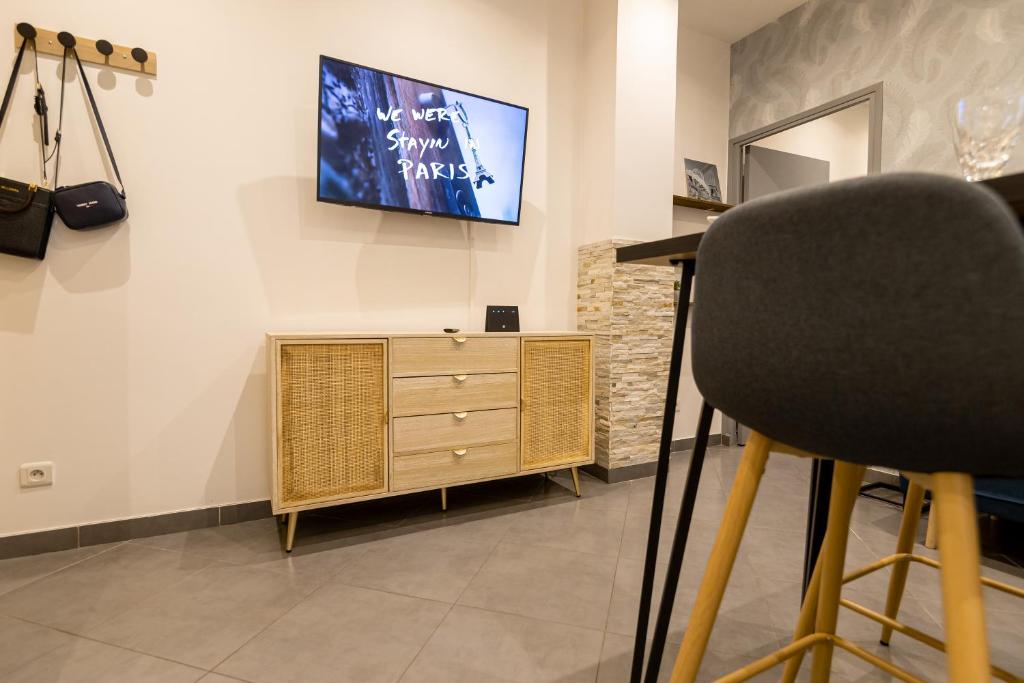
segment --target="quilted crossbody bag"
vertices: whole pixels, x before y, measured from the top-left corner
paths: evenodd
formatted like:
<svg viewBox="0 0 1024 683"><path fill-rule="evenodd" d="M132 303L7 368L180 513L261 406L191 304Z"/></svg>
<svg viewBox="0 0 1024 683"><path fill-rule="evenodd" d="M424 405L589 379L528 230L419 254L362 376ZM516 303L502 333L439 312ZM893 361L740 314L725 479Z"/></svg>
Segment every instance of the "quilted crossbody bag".
<svg viewBox="0 0 1024 683"><path fill-rule="evenodd" d="M53 191L36 184L0 177L0 252L11 255L42 260L45 256L53 219ZM0 127L10 104L17 75L30 39L26 37L21 44L0 109ZM41 103L40 88L37 92L36 109L40 119L40 146L43 158L43 167L45 175L45 148L47 135L44 131L45 125L45 103Z"/></svg>

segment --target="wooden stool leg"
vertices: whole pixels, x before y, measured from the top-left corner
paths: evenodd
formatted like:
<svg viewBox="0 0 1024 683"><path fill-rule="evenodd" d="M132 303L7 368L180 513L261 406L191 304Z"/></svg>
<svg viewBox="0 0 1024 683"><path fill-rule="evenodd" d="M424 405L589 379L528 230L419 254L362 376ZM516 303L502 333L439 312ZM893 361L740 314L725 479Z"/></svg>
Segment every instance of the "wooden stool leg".
<svg viewBox="0 0 1024 683"><path fill-rule="evenodd" d="M576 497L581 497L581 493L579 476L577 467L573 465L570 469L571 474L575 493Z"/></svg>
<svg viewBox="0 0 1024 683"><path fill-rule="evenodd" d="M820 586L822 558L827 551L827 544L823 544L821 553L815 565L801 608L793 638L794 642L814 632ZM782 683L793 683L798 674L804 658L805 650L786 660L782 679Z"/></svg>
<svg viewBox="0 0 1024 683"><path fill-rule="evenodd" d="M941 572L944 617L947 646L948 678L952 681L990 681L990 668L980 575L980 557L977 516L973 480L970 475L959 473L937 473L933 475L933 499L938 501L938 537Z"/></svg>
<svg viewBox="0 0 1024 683"><path fill-rule="evenodd" d="M917 530L920 520L924 495L924 490L921 485L911 482L908 488L904 503L904 509L897 542L896 553L912 553ZM910 564L909 560L893 563L886 601L885 615L893 620L897 617L903 594ZM888 626L883 626L880 641L884 645L888 646L892 633L892 628Z"/></svg>
<svg viewBox="0 0 1024 683"><path fill-rule="evenodd" d="M298 512L290 512L288 516L285 548L286 552L291 552L294 544L294 540L297 524Z"/></svg>
<svg viewBox="0 0 1024 683"><path fill-rule="evenodd" d="M926 534L926 538L924 544L927 549L936 549L938 544L938 533L937 510L935 496L933 495L930 506Z"/></svg>
<svg viewBox="0 0 1024 683"><path fill-rule="evenodd" d="M821 555L818 600L814 632L835 634L842 585L844 564L851 516L863 478L864 466L840 461L836 461L826 536ZM828 681L831 668L833 645L832 641L824 641L815 646L812 659L811 680L815 683Z"/></svg>
<svg viewBox="0 0 1024 683"><path fill-rule="evenodd" d="M693 683L696 678L724 593L740 544L767 460L772 441L755 431L750 436L745 448L720 526L673 670L671 678L671 683Z"/></svg>

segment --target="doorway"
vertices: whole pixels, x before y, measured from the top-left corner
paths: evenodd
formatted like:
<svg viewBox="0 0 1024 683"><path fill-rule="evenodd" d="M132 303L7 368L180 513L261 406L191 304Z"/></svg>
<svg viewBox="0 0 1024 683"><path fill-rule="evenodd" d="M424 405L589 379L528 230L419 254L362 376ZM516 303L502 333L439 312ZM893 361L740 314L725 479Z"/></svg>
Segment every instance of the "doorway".
<svg viewBox="0 0 1024 683"><path fill-rule="evenodd" d="M881 172L881 139L883 83L877 84L730 140L730 168L729 203L740 203L775 192L823 182L829 182Z"/></svg>

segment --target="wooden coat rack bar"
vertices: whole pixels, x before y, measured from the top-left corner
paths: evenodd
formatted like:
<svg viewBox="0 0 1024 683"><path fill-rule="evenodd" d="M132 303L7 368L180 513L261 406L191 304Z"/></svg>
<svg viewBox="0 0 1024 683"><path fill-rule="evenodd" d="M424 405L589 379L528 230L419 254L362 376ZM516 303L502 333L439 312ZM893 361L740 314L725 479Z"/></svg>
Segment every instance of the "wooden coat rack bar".
<svg viewBox="0 0 1024 683"><path fill-rule="evenodd" d="M133 48L115 44L111 44L113 51L110 55L104 55L97 47L97 40L76 36L76 49L81 61L153 76L157 76L157 54L151 51L145 50L146 60L140 63L132 54ZM58 32L46 29L36 28L36 47L39 53L61 57L65 49L58 40ZM23 38L15 25L14 34L15 48L20 47Z"/></svg>

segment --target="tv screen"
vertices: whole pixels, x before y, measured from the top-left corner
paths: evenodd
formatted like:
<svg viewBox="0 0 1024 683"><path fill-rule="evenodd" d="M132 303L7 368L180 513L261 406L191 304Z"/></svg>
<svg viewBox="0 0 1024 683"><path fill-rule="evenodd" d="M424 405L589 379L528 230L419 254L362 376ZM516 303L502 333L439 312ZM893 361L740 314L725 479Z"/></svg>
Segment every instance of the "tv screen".
<svg viewBox="0 0 1024 683"><path fill-rule="evenodd" d="M527 108L323 56L320 61L320 102L318 152L318 200L371 208L427 213L494 223L519 224L528 114Z"/></svg>

